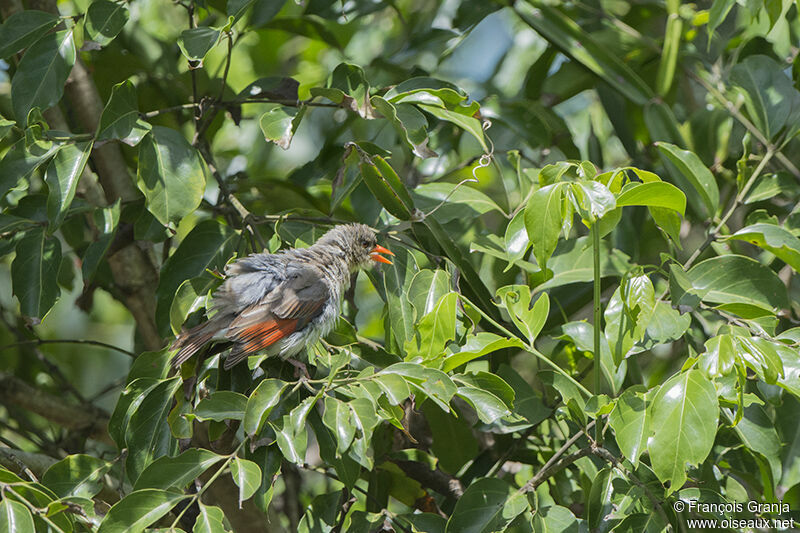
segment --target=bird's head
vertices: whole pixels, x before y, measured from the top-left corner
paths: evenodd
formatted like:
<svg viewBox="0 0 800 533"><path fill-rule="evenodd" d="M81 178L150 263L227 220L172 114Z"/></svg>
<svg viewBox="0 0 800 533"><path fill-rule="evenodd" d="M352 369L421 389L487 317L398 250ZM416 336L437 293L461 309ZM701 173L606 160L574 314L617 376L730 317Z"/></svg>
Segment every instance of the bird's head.
<svg viewBox="0 0 800 533"><path fill-rule="evenodd" d="M392 264L390 260L381 254L394 255L391 251L377 244L376 234L370 227L363 224L353 223L355 224L340 225L333 228L320 238L317 244L336 247L342 251L352 271L358 268L367 268L373 262Z"/></svg>

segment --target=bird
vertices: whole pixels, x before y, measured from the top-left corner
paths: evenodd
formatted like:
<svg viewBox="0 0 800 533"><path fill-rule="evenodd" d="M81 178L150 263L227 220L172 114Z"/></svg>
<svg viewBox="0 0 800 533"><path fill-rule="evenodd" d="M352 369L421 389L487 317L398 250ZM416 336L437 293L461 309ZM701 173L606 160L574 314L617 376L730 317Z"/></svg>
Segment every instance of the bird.
<svg viewBox="0 0 800 533"><path fill-rule="evenodd" d="M226 279L213 295L207 321L180 333L169 349L177 351L170 362L173 367L179 367L211 341L228 341L233 345L223 365L226 371L255 353L264 352L270 356L279 356L294 363L293 356L331 331L340 313L342 296L349 289L351 273L378 263L393 264L385 255L395 255L377 243L376 233L368 225L354 223L334 226L309 247L283 250L276 253L255 253L232 262L225 269Z"/></svg>

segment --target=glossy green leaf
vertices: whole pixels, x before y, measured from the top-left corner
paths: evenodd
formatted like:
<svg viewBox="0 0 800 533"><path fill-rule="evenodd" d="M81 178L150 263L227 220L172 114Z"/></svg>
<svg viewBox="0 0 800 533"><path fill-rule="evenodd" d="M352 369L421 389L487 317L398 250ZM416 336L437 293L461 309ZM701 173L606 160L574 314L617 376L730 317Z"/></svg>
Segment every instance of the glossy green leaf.
<svg viewBox="0 0 800 533"><path fill-rule="evenodd" d="M758 223L742 228L728 238L745 241L769 251L789 265L797 272L800 272L800 239L782 227L764 223Z"/></svg>
<svg viewBox="0 0 800 533"><path fill-rule="evenodd" d="M533 518L532 523L535 531L543 533L554 533L561 532L580 533L583 520L578 520L572 512L568 508L556 505L545 507L537 510Z"/></svg>
<svg viewBox="0 0 800 533"><path fill-rule="evenodd" d="M97 0L89 5L86 15L85 29L89 37L95 42L103 46L107 45L120 33L130 17L127 5L124 3L117 3L106 0Z"/></svg>
<svg viewBox="0 0 800 533"><path fill-rule="evenodd" d="M497 290L497 296L508 311L513 322L526 337L531 346L536 340L548 317L550 307L549 296L545 292L531 305L531 299L530 288L526 285L510 285Z"/></svg>
<svg viewBox="0 0 800 533"><path fill-rule="evenodd" d="M293 137L306 111L306 106L294 107L278 106L268 111L261 116L259 121L259 125L266 140L276 144L285 150L289 149Z"/></svg>
<svg viewBox="0 0 800 533"><path fill-rule="evenodd" d="M328 427L335 436L337 444L336 452L338 456L346 452L352 443L356 433L355 419L349 406L345 403L326 395L325 402L325 409L322 420L326 427Z"/></svg>
<svg viewBox="0 0 800 533"><path fill-rule="evenodd" d="M532 195L525 209L525 224L529 238L533 246L533 252L542 270L555 250L561 230L563 213L562 201L565 185L561 183L556 183L539 189Z"/></svg>
<svg viewBox="0 0 800 533"><path fill-rule="evenodd" d="M30 9L26 9L12 14L6 18L0 29L0 59L5 59L34 43L50 29L58 25L59 19L55 14Z"/></svg>
<svg viewBox="0 0 800 533"><path fill-rule="evenodd" d="M192 230L181 242L177 249L163 266L156 291L157 300L156 317L161 332L165 337L169 331L169 313L174 296L183 281L203 274L207 268L222 271L231 255L238 239L237 233L225 225L215 220L204 220L196 225Z"/></svg>
<svg viewBox="0 0 800 533"><path fill-rule="evenodd" d="M52 156L60 149L60 145L54 144L46 148L32 146L30 149L26 148L25 140L21 139L13 145L9 151L5 153L0 161L0 198L4 197L10 190L18 185L22 180L28 178L36 170L49 161Z"/></svg>
<svg viewBox="0 0 800 533"><path fill-rule="evenodd" d="M782 443L771 418L762 406L754 404L745 408L742 419L733 428L741 441L748 449L764 457L769 465L773 480L776 482L781 479L782 469L780 454Z"/></svg>
<svg viewBox="0 0 800 533"><path fill-rule="evenodd" d="M456 351L446 357L441 370L448 372L468 362L501 349L508 348L524 348L524 344L516 338L507 338L488 332L478 332L477 334L468 336L462 346Z"/></svg>
<svg viewBox="0 0 800 533"><path fill-rule="evenodd" d="M453 124L470 134L477 140L484 151L488 152L489 150L485 137L482 123L476 118L444 108L433 105L423 104L418 104L419 108L429 113L439 119Z"/></svg>
<svg viewBox="0 0 800 533"><path fill-rule="evenodd" d="M39 322L52 307L60 295L60 289L58 285L58 273L61 263L61 247L60 242L57 238L48 236L44 228L40 227L29 231L16 243L16 256L11 265L12 287L14 294L20 302L20 313Z"/></svg>
<svg viewBox="0 0 800 533"><path fill-rule="evenodd" d="M219 507L206 505L198 501L199 511L193 528L192 533L227 533L228 531L224 526L223 521L225 517L223 511Z"/></svg>
<svg viewBox="0 0 800 533"><path fill-rule="evenodd" d="M521 209L508 224L504 235L505 249L509 265L505 268L507 272L516 262L524 258L531 244L525 223L525 211Z"/></svg>
<svg viewBox="0 0 800 533"><path fill-rule="evenodd" d="M420 389L426 394L446 412L449 411L448 403L457 390L456 386L448 376L439 370L428 368L415 364L405 363L396 363L385 368L381 373L391 373L400 375L411 385Z"/></svg>
<svg viewBox="0 0 800 533"><path fill-rule="evenodd" d="M148 210L164 225L176 222L195 210L202 200L206 182L204 169L198 151L191 146L181 133L175 130L160 126L155 126L143 139L139 146L139 161L137 173L137 185L145 196Z"/></svg>
<svg viewBox="0 0 800 533"><path fill-rule="evenodd" d="M234 482L239 488L239 504L253 496L261 483L262 472L256 463L236 456L230 465L231 473Z"/></svg>
<svg viewBox="0 0 800 533"><path fill-rule="evenodd" d="M167 420L168 414L172 406L172 398L181 385L181 379L176 377L171 379L160 381L143 393L137 400L128 407L126 416L127 422L124 426L124 438L129 451L126 461L126 470L130 479L134 482L149 464L158 457L175 451L177 442L172 438Z"/></svg>
<svg viewBox="0 0 800 533"><path fill-rule="evenodd" d="M102 113L96 136L97 141L116 139L131 146L137 145L152 127L149 123L140 118L139 114L136 88L129 79L114 86L110 97Z"/></svg>
<svg viewBox="0 0 800 533"><path fill-rule="evenodd" d="M92 142L86 142L66 145L56 153L55 157L46 170L44 178L48 186L48 200L47 204L49 227L51 231L61 225L73 200L79 180L82 174L92 149Z"/></svg>
<svg viewBox="0 0 800 533"><path fill-rule="evenodd" d="M132 492L112 506L100 524L98 533L128 533L141 532L165 515L179 502L190 497L182 494L155 489L145 489Z"/></svg>
<svg viewBox="0 0 800 533"><path fill-rule="evenodd" d="M657 142L656 144L664 157L671 162L692 185L700 196L709 214L713 216L716 212L719 202L719 190L714 176L702 162L696 154L687 150L683 150L673 144L665 142Z"/></svg>
<svg viewBox="0 0 800 533"><path fill-rule="evenodd" d="M614 360L617 365L628 355L635 343L643 339L655 306L655 295L652 283L646 274L624 277L621 285L615 291L608 303L604 312L605 324L605 334Z"/></svg>
<svg viewBox="0 0 800 533"><path fill-rule="evenodd" d="M373 380L384 393L391 405L400 405L409 397L410 391L406 381L400 376L393 374L387 374L379 376Z"/></svg>
<svg viewBox="0 0 800 533"><path fill-rule="evenodd" d="M668 495L681 488L686 480L687 465L699 465L708 456L716 436L719 411L716 390L712 382L705 378L700 371L696 369L677 374L663 384L653 399L650 426L653 432L647 444L653 470L662 482L669 482Z"/></svg>
<svg viewBox="0 0 800 533"><path fill-rule="evenodd" d="M307 432L304 427L299 433L295 432L289 416L287 415L282 418L278 423L270 423L270 427L275 431L277 444L281 452L286 460L299 465L304 465L307 448Z"/></svg>
<svg viewBox="0 0 800 533"><path fill-rule="evenodd" d="M372 105L383 117L390 121L398 135L415 155L421 158L437 157L437 153L428 147L429 140L427 131L428 123L424 115L411 104L402 103L394 105L379 96L373 96L370 101Z"/></svg>
<svg viewBox="0 0 800 533"><path fill-rule="evenodd" d="M573 203L577 212L581 217L585 224L590 225L614 211L616 207L616 199L606 186L599 182L595 181L579 181L570 184L567 195Z"/></svg>
<svg viewBox="0 0 800 533"><path fill-rule="evenodd" d="M781 309L788 306L786 290L778 276L769 268L750 258L736 255L726 255L705 260L691 268L686 274L691 283L691 287L702 295L702 300L711 303L744 303L754 305L769 310Z"/></svg>
<svg viewBox="0 0 800 533"><path fill-rule="evenodd" d="M714 0L709 13L708 28L709 38L713 37L715 31L725 19L732 8L736 4L736 0Z"/></svg>
<svg viewBox="0 0 800 533"><path fill-rule="evenodd" d="M275 379L267 379L260 382L247 401L244 413L243 424L244 431L249 435L255 435L259 433L273 408L279 403L281 394L288 384L285 382Z"/></svg>
<svg viewBox="0 0 800 533"><path fill-rule="evenodd" d="M393 336L400 348L404 347L406 342L414 337L414 327L416 316L416 312L409 299L405 296L408 292L412 282L419 270L415 258L404 247L394 250L395 255L392 259L393 264L380 268L383 273L388 318L391 328L389 335Z"/></svg>
<svg viewBox="0 0 800 533"><path fill-rule="evenodd" d="M25 505L8 497L5 497L0 503L0 533L34 533L34 523L31 513Z"/></svg>
<svg viewBox="0 0 800 533"><path fill-rule="evenodd" d="M659 207L673 210L683 215L685 211L686 203L686 198L683 192L672 184L659 181L649 183L631 184L623 189L621 193L617 196L616 203L618 207L637 205L643 205L653 207Z"/></svg>
<svg viewBox="0 0 800 533"><path fill-rule="evenodd" d="M469 403L475 410L482 423L489 424L502 417L511 414L510 410L502 400L490 392L471 386L460 386L457 390L456 395Z"/></svg>
<svg viewBox="0 0 800 533"><path fill-rule="evenodd" d="M648 402L643 392L629 388L617 399L615 406L609 417L609 423L614 432L616 442L624 456L632 463L634 468L638 467L639 458L646 448L648 438L651 433L651 417L648 408Z"/></svg>
<svg viewBox="0 0 800 533"><path fill-rule="evenodd" d="M791 79L784 72L784 68L773 59L763 55L752 55L747 57L732 68L730 79L732 83L741 89L744 96L745 107L751 120L768 139L772 139L785 127L790 136L798 131L797 119L800 115L800 93L794 87Z"/></svg>
<svg viewBox="0 0 800 533"><path fill-rule="evenodd" d="M324 97L357 113L363 118L369 119L374 118L374 110L370 102L370 87L367 81L362 67L348 63L340 63L333 71L326 88L311 88L311 95Z"/></svg>
<svg viewBox="0 0 800 533"><path fill-rule="evenodd" d="M104 475L111 469L113 463L84 454L74 454L67 457L49 467L42 477L41 482L58 496L62 498L72 496L87 498L93 498L102 488L103 484L102 480Z"/></svg>
<svg viewBox="0 0 800 533"><path fill-rule="evenodd" d="M11 81L11 96L14 113L17 121L21 126L26 124L29 111L35 107L45 110L57 104L63 95L64 85L69 75L76 58L76 52L72 29L45 35L29 48L24 55Z"/></svg>
<svg viewBox="0 0 800 533"><path fill-rule="evenodd" d="M182 53L188 60L195 61L202 61L206 55L219 41L221 33L219 29L204 26L184 30L180 35L177 41Z"/></svg>
<svg viewBox="0 0 800 533"><path fill-rule="evenodd" d="M190 448L179 455L172 457L160 457L150 464L142 473L136 481L133 490L148 489L169 489L176 488L181 490L212 466L225 458L206 449L196 448Z"/></svg>
<svg viewBox="0 0 800 533"><path fill-rule="evenodd" d="M524 494L515 491L513 487L503 480L495 478L482 478L472 483L458 501L447 523L446 533L490 533L496 531L502 531L511 521L528 508L528 503Z"/></svg>
<svg viewBox="0 0 800 533"><path fill-rule="evenodd" d="M578 282L587 282L593 280L593 252L588 236L559 242L555 253L549 261L548 268L554 272L553 278L536 287L535 291L540 292L555 287ZM602 240L600 248L601 270L601 277L616 276L621 276L630 269L629 258L622 252L614 248L606 240Z"/></svg>
<svg viewBox="0 0 800 533"><path fill-rule="evenodd" d="M458 299L457 293L449 292L442 296L432 310L417 322L416 327L419 333L419 342L418 346L413 339L406 344L407 360L414 360L420 357L422 361L433 360L442 354L447 343L455 338L456 320L456 306Z"/></svg>
<svg viewBox="0 0 800 533"><path fill-rule="evenodd" d="M705 351L700 356L698 366L708 378L715 378L725 376L734 370L734 365L737 359L736 348L737 350L737 344L734 337L729 334L723 334L710 338L705 344Z"/></svg>
<svg viewBox="0 0 800 533"><path fill-rule="evenodd" d="M408 288L407 298L414 307L417 316L423 316L431 312L442 297L450 291L450 277L447 271L442 269L432 270L426 269L418 272L414 275Z"/></svg>
<svg viewBox="0 0 800 533"><path fill-rule="evenodd" d="M402 220L411 220L412 213L395 190L393 189L376 164L364 156L359 166L364 182L375 197L386 210L394 216Z"/></svg>
<svg viewBox="0 0 800 533"><path fill-rule="evenodd" d="M221 390L213 393L199 402L194 412L195 416L202 420L214 420L220 422L227 420L240 420L244 419L246 407L248 403L248 398L242 394L231 391Z"/></svg>
<svg viewBox="0 0 800 533"><path fill-rule="evenodd" d="M438 207L434 215L441 223L446 223L452 220L482 215L494 211L502 211L495 201L489 196L477 189L469 186L450 183L435 182L420 185L413 190L417 206L424 212L429 212Z"/></svg>

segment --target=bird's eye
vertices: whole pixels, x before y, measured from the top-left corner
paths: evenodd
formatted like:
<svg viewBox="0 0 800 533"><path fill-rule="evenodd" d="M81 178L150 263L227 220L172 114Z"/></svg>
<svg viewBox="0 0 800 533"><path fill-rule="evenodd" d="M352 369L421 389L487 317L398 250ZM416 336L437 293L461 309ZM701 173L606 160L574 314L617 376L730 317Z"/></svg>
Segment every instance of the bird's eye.
<svg viewBox="0 0 800 533"><path fill-rule="evenodd" d="M371 247L370 246L370 244L368 240L365 239L361 241L361 243L362 247L367 248Z"/></svg>

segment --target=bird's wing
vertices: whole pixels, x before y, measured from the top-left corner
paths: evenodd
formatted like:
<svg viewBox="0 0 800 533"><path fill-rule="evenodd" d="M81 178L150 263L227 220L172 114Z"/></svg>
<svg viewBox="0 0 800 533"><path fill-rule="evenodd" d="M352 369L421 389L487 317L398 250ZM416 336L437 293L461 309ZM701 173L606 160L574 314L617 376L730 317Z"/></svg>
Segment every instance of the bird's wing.
<svg viewBox="0 0 800 533"><path fill-rule="evenodd" d="M329 299L330 293L322 272L311 265L290 265L286 272L286 278L271 291L259 302L246 307L231 323L225 336L235 342L235 346L225 363L225 368L230 368L252 353L265 349L281 339L303 328L314 318L322 312L325 304Z"/></svg>

